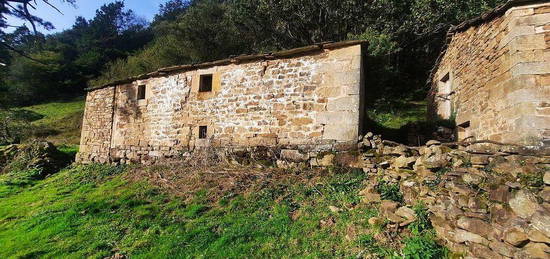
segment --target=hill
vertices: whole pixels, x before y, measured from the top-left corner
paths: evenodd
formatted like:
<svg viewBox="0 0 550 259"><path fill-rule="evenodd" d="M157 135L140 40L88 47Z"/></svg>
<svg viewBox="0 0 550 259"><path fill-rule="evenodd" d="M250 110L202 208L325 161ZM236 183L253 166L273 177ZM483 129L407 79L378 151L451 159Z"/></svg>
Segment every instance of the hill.
<svg viewBox="0 0 550 259"><path fill-rule="evenodd" d="M0 111L0 118L10 133L3 132L3 138L18 138L21 142L31 138L43 138L57 145L66 145L75 148L79 144L80 138L80 132L85 102L83 97L74 98L74 99L50 102L29 106L18 107L7 110Z"/></svg>

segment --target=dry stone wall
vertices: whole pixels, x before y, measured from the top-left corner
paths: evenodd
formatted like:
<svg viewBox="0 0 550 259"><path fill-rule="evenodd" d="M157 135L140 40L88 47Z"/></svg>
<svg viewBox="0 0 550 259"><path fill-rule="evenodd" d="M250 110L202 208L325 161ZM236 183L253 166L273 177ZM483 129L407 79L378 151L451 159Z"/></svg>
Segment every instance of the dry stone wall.
<svg viewBox="0 0 550 259"><path fill-rule="evenodd" d="M509 143L514 143L538 146L550 146L550 140L550 48L550 3L512 7L503 15L481 24L452 33L452 38L432 80L433 91L430 97L432 104L432 115L455 120L458 126L458 137L462 139L472 136L477 139L487 139Z"/></svg>
<svg viewBox="0 0 550 259"><path fill-rule="evenodd" d="M403 229L411 222L409 217L400 213L420 203L424 204L430 213L429 217L440 242L453 252L466 258L550 258L550 157L546 156L515 152L513 146L498 146L486 144L475 144L460 146L442 144L436 141L429 141L427 145L413 148L377 140L377 147L366 146L366 150L348 165L356 167L361 167L369 174L368 187L361 192L363 202L379 204L382 212L380 218L389 222L388 228ZM375 187L382 182L399 185L403 198L401 203L382 199ZM339 158L336 154L334 162ZM364 144L372 142L368 140Z"/></svg>
<svg viewBox="0 0 550 259"><path fill-rule="evenodd" d="M426 208L430 222L440 244L449 248L454 258L550 258L550 157L535 153L531 150L518 150L516 146L510 146L472 142L468 143L442 143L433 140L428 142L426 146L411 147L384 140L379 136L368 134L358 143L359 152L339 152L322 154L312 158L305 156L302 163L285 159L278 160L276 165L286 167L302 167L306 166L325 167L344 167L361 168L368 177L364 182L366 187L358 193L362 203L378 208L379 214L368 220L369 224L381 226L383 234L375 234L374 239L383 243L387 236L410 235L409 225L417 220L418 216L413 208L420 206ZM397 189L380 187L397 185Z"/></svg>
<svg viewBox="0 0 550 259"><path fill-rule="evenodd" d="M319 51L296 57L220 66L147 79L90 92L86 106L87 111L82 138L81 162L93 161L107 154L113 161L128 162L142 162L181 155L199 148L214 148L235 149L260 146L273 147L291 147L307 151L353 148L360 133L360 112L362 88L362 45L351 46ZM212 92L199 92L200 75L212 75ZM95 129L110 128L109 121L96 119L92 116L105 117L112 116L112 132L106 129L102 135L90 133ZM146 97L143 101L136 98L139 85L146 85ZM206 138L199 138L199 126L207 126ZM99 142L109 144L97 146Z"/></svg>

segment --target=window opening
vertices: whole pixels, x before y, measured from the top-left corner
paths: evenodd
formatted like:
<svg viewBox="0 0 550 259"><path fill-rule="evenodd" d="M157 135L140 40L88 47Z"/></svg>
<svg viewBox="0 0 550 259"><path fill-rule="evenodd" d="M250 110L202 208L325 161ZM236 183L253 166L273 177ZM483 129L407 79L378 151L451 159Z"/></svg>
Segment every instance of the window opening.
<svg viewBox="0 0 550 259"><path fill-rule="evenodd" d="M213 75L211 74L200 75L200 81L199 92L211 92L212 90L213 79Z"/></svg>

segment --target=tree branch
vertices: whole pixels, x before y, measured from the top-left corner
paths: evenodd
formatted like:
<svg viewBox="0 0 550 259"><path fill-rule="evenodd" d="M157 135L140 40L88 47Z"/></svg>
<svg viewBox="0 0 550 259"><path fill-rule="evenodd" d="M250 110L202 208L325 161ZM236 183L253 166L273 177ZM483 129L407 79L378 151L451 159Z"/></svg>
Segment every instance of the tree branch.
<svg viewBox="0 0 550 259"><path fill-rule="evenodd" d="M0 41L0 45L5 47L10 50L20 55L21 56L33 61L39 63L43 65L47 65L47 64L41 61L31 57L22 51L18 50L10 45L2 41Z"/></svg>

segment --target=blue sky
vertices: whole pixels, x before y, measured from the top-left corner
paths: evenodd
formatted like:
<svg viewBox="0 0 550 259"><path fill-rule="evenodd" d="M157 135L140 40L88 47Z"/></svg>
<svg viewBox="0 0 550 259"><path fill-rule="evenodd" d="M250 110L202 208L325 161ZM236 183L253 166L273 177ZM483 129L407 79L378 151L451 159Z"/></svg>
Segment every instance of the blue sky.
<svg viewBox="0 0 550 259"><path fill-rule="evenodd" d="M95 15L95 11L104 4L116 1L114 0L76 0L76 6L72 6L59 0L51 0L50 2L56 5L63 13L63 15L55 11L55 10L39 1L38 2L37 10L31 10L32 13L52 23L57 28L52 31L44 31L43 29L39 30L46 33L58 32L72 27L77 16L82 16L87 19L91 19ZM154 16L157 12L160 4L164 3L168 0L124 0L126 9L132 9L139 16L151 21ZM8 20L11 25L19 25L23 23L22 21L9 18Z"/></svg>

